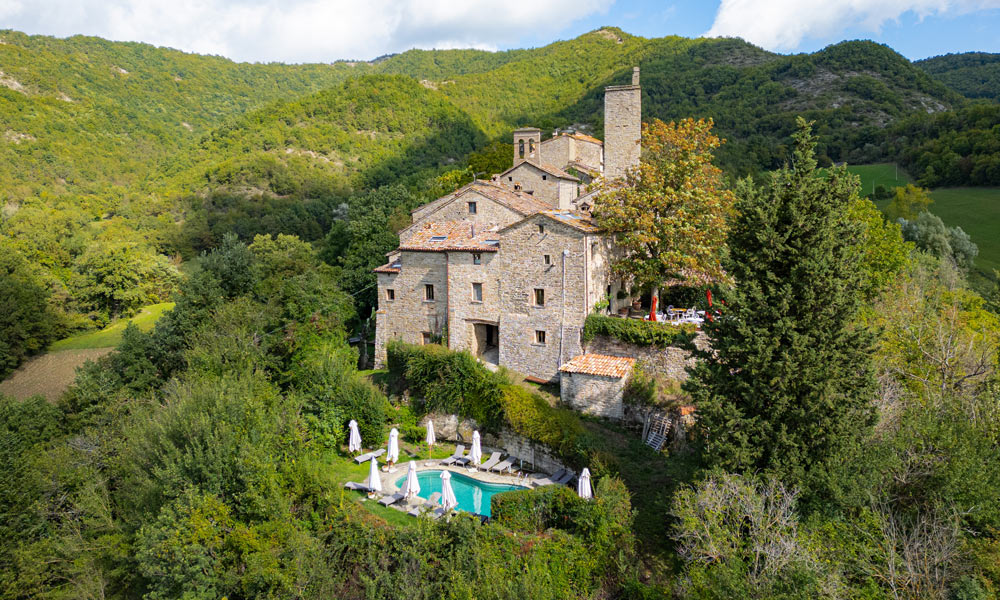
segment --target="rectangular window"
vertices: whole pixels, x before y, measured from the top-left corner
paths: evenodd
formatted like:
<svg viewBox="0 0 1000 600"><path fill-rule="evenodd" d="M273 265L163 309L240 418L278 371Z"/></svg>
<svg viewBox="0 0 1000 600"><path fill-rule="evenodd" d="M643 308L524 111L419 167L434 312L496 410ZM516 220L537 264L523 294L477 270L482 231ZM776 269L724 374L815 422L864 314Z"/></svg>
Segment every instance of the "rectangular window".
<svg viewBox="0 0 1000 600"><path fill-rule="evenodd" d="M471 201L469 202L468 203L468 210L469 214L477 214L477 203L472 201Z"/></svg>
<svg viewBox="0 0 1000 600"><path fill-rule="evenodd" d="M432 343L432 334L429 332L422 332L421 337L422 335L422 337L421 341L423 345L427 345Z"/></svg>
<svg viewBox="0 0 1000 600"><path fill-rule="evenodd" d="M534 306L544 306L545 299L544 288L534 288Z"/></svg>
<svg viewBox="0 0 1000 600"><path fill-rule="evenodd" d="M483 294L482 283L472 283L472 300L475 302L483 302Z"/></svg>
<svg viewBox="0 0 1000 600"><path fill-rule="evenodd" d="M551 265L551 256L547 254L543 256L543 261L544 265Z"/></svg>
<svg viewBox="0 0 1000 600"><path fill-rule="evenodd" d="M509 176L508 178L509 182L512 182L512 176Z"/></svg>
<svg viewBox="0 0 1000 600"><path fill-rule="evenodd" d="M542 175L542 180L545 181L547 180L547 175Z"/></svg>
<svg viewBox="0 0 1000 600"><path fill-rule="evenodd" d="M545 233L545 229L544 225L540 224L538 226L538 232L539 234L543 234Z"/></svg>
<svg viewBox="0 0 1000 600"><path fill-rule="evenodd" d="M425 284L425 301L434 301L434 286L431 284Z"/></svg>
<svg viewBox="0 0 1000 600"><path fill-rule="evenodd" d="M535 330L535 344L546 344L546 332L543 330Z"/></svg>
<svg viewBox="0 0 1000 600"><path fill-rule="evenodd" d="M475 253L472 255L473 259L473 264L476 265L480 265L482 262L482 255L479 253Z"/></svg>
<svg viewBox="0 0 1000 600"><path fill-rule="evenodd" d="M395 298L394 289L389 288L387 289L386 290L386 299L389 301L393 301Z"/></svg>

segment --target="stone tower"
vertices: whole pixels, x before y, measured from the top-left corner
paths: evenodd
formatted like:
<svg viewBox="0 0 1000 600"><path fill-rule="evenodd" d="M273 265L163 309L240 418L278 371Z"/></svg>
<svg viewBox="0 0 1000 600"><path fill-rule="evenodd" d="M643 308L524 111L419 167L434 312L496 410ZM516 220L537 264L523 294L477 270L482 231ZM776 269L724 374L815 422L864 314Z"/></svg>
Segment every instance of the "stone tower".
<svg viewBox="0 0 1000 600"><path fill-rule="evenodd" d="M634 66L631 85L609 86L605 88L604 147L604 176L609 179L622 178L628 169L638 166L640 157L641 119L641 91L639 83L639 68Z"/></svg>
<svg viewBox="0 0 1000 600"><path fill-rule="evenodd" d="M514 156L513 165L515 166L526 161L536 165L540 163L541 130L537 128L528 127L515 130L513 134L514 138Z"/></svg>

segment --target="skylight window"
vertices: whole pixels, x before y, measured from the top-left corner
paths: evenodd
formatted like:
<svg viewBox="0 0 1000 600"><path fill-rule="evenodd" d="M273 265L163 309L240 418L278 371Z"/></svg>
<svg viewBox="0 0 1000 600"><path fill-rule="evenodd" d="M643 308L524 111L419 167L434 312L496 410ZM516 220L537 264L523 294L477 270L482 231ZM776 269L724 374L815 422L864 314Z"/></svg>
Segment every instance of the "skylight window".
<svg viewBox="0 0 1000 600"><path fill-rule="evenodd" d="M498 246L499 244L499 240L485 240L485 244L492 246Z"/></svg>
<svg viewBox="0 0 1000 600"><path fill-rule="evenodd" d="M446 240L448 236L433 236L430 238L430 242L442 242Z"/></svg>

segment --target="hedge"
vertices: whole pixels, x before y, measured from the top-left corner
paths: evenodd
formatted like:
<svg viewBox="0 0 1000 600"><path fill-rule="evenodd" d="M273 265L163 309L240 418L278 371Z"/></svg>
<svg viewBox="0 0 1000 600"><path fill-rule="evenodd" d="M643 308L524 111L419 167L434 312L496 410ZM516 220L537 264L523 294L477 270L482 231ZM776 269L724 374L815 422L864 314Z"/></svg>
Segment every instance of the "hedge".
<svg viewBox="0 0 1000 600"><path fill-rule="evenodd" d="M628 343L641 346L656 346L663 347L683 345L693 340L698 328L692 324L672 325L667 323L653 322L636 319L611 317L597 314L590 314L586 319L582 337L586 343L598 336L607 336Z"/></svg>

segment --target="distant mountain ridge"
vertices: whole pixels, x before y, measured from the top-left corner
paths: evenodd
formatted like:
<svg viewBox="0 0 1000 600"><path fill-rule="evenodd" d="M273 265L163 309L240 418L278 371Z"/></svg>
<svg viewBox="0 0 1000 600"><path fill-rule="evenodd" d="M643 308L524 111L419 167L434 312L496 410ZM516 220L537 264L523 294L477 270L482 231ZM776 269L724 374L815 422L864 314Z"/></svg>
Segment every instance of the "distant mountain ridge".
<svg viewBox="0 0 1000 600"><path fill-rule="evenodd" d="M1000 100L1000 54L992 53L970 52L971 53L949 54L916 61L914 64L935 78L968 98L978 98Z"/></svg>

